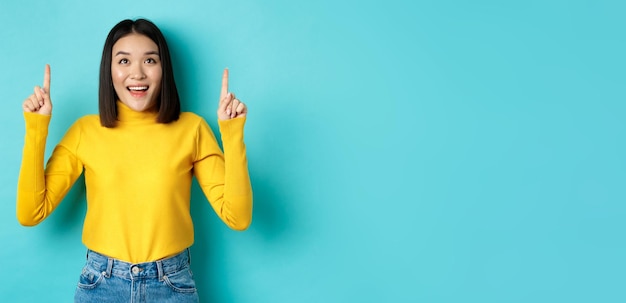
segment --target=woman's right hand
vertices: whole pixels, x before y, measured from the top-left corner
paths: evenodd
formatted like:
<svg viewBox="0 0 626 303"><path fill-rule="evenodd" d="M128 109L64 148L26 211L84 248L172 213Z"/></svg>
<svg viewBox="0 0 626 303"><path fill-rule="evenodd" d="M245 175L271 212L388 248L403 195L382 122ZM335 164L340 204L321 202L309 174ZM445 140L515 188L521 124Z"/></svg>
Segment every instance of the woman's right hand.
<svg viewBox="0 0 626 303"><path fill-rule="evenodd" d="M50 97L50 66L46 64L44 75L44 80L43 87L37 86L34 87L34 93L25 100L23 104L23 108L25 112L35 113L45 115L51 115L52 107L52 103Z"/></svg>

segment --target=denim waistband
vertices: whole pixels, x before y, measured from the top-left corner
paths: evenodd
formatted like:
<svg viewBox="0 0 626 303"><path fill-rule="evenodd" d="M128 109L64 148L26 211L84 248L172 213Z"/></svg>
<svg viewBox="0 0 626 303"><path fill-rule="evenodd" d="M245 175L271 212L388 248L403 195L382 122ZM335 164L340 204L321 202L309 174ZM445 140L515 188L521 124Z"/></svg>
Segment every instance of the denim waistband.
<svg viewBox="0 0 626 303"><path fill-rule="evenodd" d="M152 262L138 263L130 263L103 255L91 250L87 251L87 264L94 269L103 274L107 278L113 275L132 280L157 278L163 281L163 277L180 271L189 267L190 259L188 248L182 252L174 256Z"/></svg>

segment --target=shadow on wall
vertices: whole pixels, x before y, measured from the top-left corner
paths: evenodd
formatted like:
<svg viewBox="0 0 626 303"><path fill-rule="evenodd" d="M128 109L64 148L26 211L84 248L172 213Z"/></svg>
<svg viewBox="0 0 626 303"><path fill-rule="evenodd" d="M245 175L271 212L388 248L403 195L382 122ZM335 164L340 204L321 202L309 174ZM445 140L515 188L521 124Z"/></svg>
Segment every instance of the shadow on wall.
<svg viewBox="0 0 626 303"><path fill-rule="evenodd" d="M192 188L191 211L194 223L195 241L191 249L191 266L197 285L198 291L202 301L213 302L231 302L236 293L242 291L235 286L229 284L231 275L228 271L230 261L232 257L222 240L228 237L234 237L236 232L231 230L217 217L195 179ZM244 232L251 234L248 238L261 239L253 243L261 243L265 246L281 246L281 237L287 229L285 215L286 211L284 207L285 201L277 195L278 191L274 190L267 179L251 176L254 194L253 224Z"/></svg>
<svg viewBox="0 0 626 303"><path fill-rule="evenodd" d="M288 225L288 202L284 196L281 196L281 191L276 188L276 183L273 182L269 176L262 176L252 175L251 180L254 192L254 199L253 222L249 231L269 244L278 244L287 231L294 227Z"/></svg>
<svg viewBox="0 0 626 303"><path fill-rule="evenodd" d="M79 243L81 242L82 227L86 212L86 191L84 175L81 175L77 180L64 199L57 207L52 214L46 221L51 221L47 229L51 238L66 237L77 237L76 242Z"/></svg>

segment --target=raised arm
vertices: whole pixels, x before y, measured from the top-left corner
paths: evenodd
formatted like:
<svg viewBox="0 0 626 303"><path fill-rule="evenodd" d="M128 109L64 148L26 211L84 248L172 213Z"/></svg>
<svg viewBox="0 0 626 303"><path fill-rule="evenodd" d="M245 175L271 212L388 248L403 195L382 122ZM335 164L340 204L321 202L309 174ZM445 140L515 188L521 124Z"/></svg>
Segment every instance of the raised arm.
<svg viewBox="0 0 626 303"><path fill-rule="evenodd" d="M82 171L82 167L78 162L75 156L69 149L59 146L55 149L50 162L54 162L49 173L44 172L44 156L49 124L51 118L52 104L50 96L50 65L45 66L43 87L35 86L34 91L23 103L26 132L22 160L18 182L16 210L17 218L22 225L29 226L35 225L44 220L57 206Z"/></svg>
<svg viewBox="0 0 626 303"><path fill-rule="evenodd" d="M212 133L206 124L201 125L199 132L202 155L200 160L194 164L194 171L200 185L218 216L231 228L237 230L243 230L249 227L252 219L252 191L247 164L246 150L243 138L243 132L247 111L246 105L237 99L228 90L228 70L224 69L219 106L217 112L224 152L222 154Z"/></svg>

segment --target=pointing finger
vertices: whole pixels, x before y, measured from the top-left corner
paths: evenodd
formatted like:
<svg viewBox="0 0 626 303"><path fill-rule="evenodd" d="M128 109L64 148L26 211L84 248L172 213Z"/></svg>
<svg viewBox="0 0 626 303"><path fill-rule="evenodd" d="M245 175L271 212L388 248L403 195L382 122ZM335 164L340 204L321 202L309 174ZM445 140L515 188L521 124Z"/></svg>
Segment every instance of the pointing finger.
<svg viewBox="0 0 626 303"><path fill-rule="evenodd" d="M228 92L228 80L229 72L228 68L225 68L223 73L222 84L221 90L220 99L221 100L225 98Z"/></svg>
<svg viewBox="0 0 626 303"><path fill-rule="evenodd" d="M44 75L43 90L44 88L45 92L49 94L50 90L51 75L50 66L49 64L46 64Z"/></svg>

